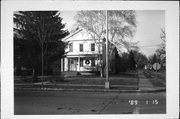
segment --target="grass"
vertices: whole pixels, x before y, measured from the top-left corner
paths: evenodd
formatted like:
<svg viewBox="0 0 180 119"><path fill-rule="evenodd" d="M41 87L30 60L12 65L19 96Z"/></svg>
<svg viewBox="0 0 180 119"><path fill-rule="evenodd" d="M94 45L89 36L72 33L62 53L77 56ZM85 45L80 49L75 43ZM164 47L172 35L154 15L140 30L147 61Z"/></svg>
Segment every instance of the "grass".
<svg viewBox="0 0 180 119"><path fill-rule="evenodd" d="M55 88L68 89L104 89L104 85L100 86L73 86L59 85L44 85L43 88ZM136 86L128 87L114 86L112 84L110 89L118 90L116 89L121 90L136 90L139 88ZM42 88L42 87L43 86L39 85L25 86L27 85L23 86L17 86L20 88L28 88L26 89L30 88L28 89L35 88Z"/></svg>
<svg viewBox="0 0 180 119"><path fill-rule="evenodd" d="M90 78L86 77L88 78L83 77L83 78L78 77L76 78L75 76L74 78L70 78L66 79L65 80L64 82L60 82L60 83L73 84L89 84L100 85L104 85L105 80L107 79L103 78L98 77L94 78L88 77ZM110 77L109 79L112 85L137 85L138 81L138 79L136 78L126 78L128 77L124 78L120 78L122 77L116 78Z"/></svg>
<svg viewBox="0 0 180 119"><path fill-rule="evenodd" d="M156 87L165 87L165 85L158 80L154 79L152 79L150 80L152 84Z"/></svg>
<svg viewBox="0 0 180 119"><path fill-rule="evenodd" d="M162 72L157 72L157 78L159 78L165 81L166 81L166 72L164 71L160 71ZM149 72L154 76L156 76L156 72L152 71Z"/></svg>
<svg viewBox="0 0 180 119"><path fill-rule="evenodd" d="M106 80L106 79L104 76L103 78L98 75L87 76L79 75L78 76L74 76L66 77L65 76L64 81L60 82L56 82L56 83L61 84L78 84L95 85L104 85L104 84ZM131 74L126 73L122 74L118 74L116 75L110 74L109 78L111 86L112 85L116 85L133 86L138 86L138 79L136 75L137 74ZM25 83L27 80L27 83L31 83L32 78L31 77L15 77L15 83ZM60 79L58 78L62 78L61 77L57 75L55 76L46 76L44 77L44 81L50 81L55 82L55 80ZM41 81L41 77L37 79L39 80L37 81ZM19 80L17 79L19 78Z"/></svg>
<svg viewBox="0 0 180 119"><path fill-rule="evenodd" d="M14 83L32 83L32 76L15 76L14 79ZM47 76L44 76L44 79L42 80L47 81L52 81L62 78L58 75L51 75ZM42 77L40 76L36 79L40 82L42 79Z"/></svg>
<svg viewBox="0 0 180 119"><path fill-rule="evenodd" d="M66 77L64 80L64 82L60 82L58 83L74 84L89 84L94 85L92 84L97 85L104 85L106 79L105 77L101 77L98 75L91 75L89 76L85 75L87 76L83 75L77 75L79 76L74 76ZM132 73L130 74L126 73L122 74L122 73L120 74L110 74L109 77L110 83L113 85L138 85L138 80L137 75L136 73Z"/></svg>

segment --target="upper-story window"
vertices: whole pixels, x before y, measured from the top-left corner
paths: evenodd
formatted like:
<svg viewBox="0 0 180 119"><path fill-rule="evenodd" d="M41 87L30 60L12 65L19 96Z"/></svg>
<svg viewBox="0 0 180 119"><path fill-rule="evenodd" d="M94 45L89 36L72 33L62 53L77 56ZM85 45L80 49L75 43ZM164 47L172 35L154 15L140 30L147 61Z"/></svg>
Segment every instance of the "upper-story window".
<svg viewBox="0 0 180 119"><path fill-rule="evenodd" d="M69 52L73 52L73 43L70 43L69 46Z"/></svg>
<svg viewBox="0 0 180 119"><path fill-rule="evenodd" d="M83 44L79 44L79 51L82 52L83 52Z"/></svg>
<svg viewBox="0 0 180 119"><path fill-rule="evenodd" d="M95 51L95 44L93 43L91 43L91 51Z"/></svg>

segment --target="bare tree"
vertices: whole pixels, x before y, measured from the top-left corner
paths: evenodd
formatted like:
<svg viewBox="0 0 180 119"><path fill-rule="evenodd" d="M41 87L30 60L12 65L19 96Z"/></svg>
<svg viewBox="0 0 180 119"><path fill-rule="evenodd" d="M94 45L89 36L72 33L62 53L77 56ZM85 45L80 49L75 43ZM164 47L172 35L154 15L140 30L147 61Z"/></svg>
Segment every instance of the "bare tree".
<svg viewBox="0 0 180 119"><path fill-rule="evenodd" d="M111 54L111 50L112 52L115 46L116 47L118 51L119 54L121 54L121 48L125 48L129 51L130 48L135 47L133 48L137 47L137 43L134 43L127 40L131 39L133 37L136 30L136 16L135 11L131 10L123 10L119 11L111 11L107 12L109 13L108 21L109 25L108 24L109 30L109 41L110 41L112 45L109 47L110 49L109 53Z"/></svg>
<svg viewBox="0 0 180 119"><path fill-rule="evenodd" d="M159 46L159 47L156 51L157 56L159 61L162 65L166 62L166 33L164 28L161 28L160 38L162 41L162 42Z"/></svg>
<svg viewBox="0 0 180 119"><path fill-rule="evenodd" d="M121 49L122 47L127 48L132 47L131 42L128 42L127 39L131 39L133 37L136 30L136 18L135 11L131 10L119 10L114 11L108 11L108 30L109 36L108 41L110 42L109 45L109 55L111 55L114 50L112 50L116 47L118 50L119 54L121 53ZM92 37L92 38L98 46L99 55L99 59L102 59L100 58L101 54L102 44L99 43L104 41L102 40L105 36L106 32L106 24L105 19L106 21L105 11L79 11L75 17L76 22L78 27L80 27L87 31ZM102 62L100 63L101 67L101 72L102 70ZM135 45L136 44L132 45L135 46Z"/></svg>

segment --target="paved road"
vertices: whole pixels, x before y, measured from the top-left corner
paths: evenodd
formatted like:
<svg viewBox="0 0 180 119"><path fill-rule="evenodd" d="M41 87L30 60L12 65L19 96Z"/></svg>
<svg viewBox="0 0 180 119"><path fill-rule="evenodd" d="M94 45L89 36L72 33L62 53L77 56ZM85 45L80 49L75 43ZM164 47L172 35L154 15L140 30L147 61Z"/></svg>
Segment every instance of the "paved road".
<svg viewBox="0 0 180 119"><path fill-rule="evenodd" d="M134 114L138 113L143 114L153 114L166 113L166 98L165 93L128 93L106 92L80 92L74 91L76 92L70 91L72 92L56 91L16 91L15 89L15 103L14 101L15 114L130 114L134 113Z"/></svg>

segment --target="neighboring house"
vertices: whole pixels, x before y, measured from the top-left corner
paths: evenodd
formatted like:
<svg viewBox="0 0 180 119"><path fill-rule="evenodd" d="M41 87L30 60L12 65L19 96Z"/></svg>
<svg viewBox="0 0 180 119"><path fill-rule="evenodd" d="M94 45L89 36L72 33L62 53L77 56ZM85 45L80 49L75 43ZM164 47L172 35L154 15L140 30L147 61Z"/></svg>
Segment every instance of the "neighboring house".
<svg viewBox="0 0 180 119"><path fill-rule="evenodd" d="M68 43L68 45L64 52L66 52L64 56L61 60L61 71L98 71L99 62L100 62L99 58L99 54L101 54L101 52L98 47L99 45L92 38L85 30L81 29L80 29L70 34L70 35L63 39L63 41Z"/></svg>

